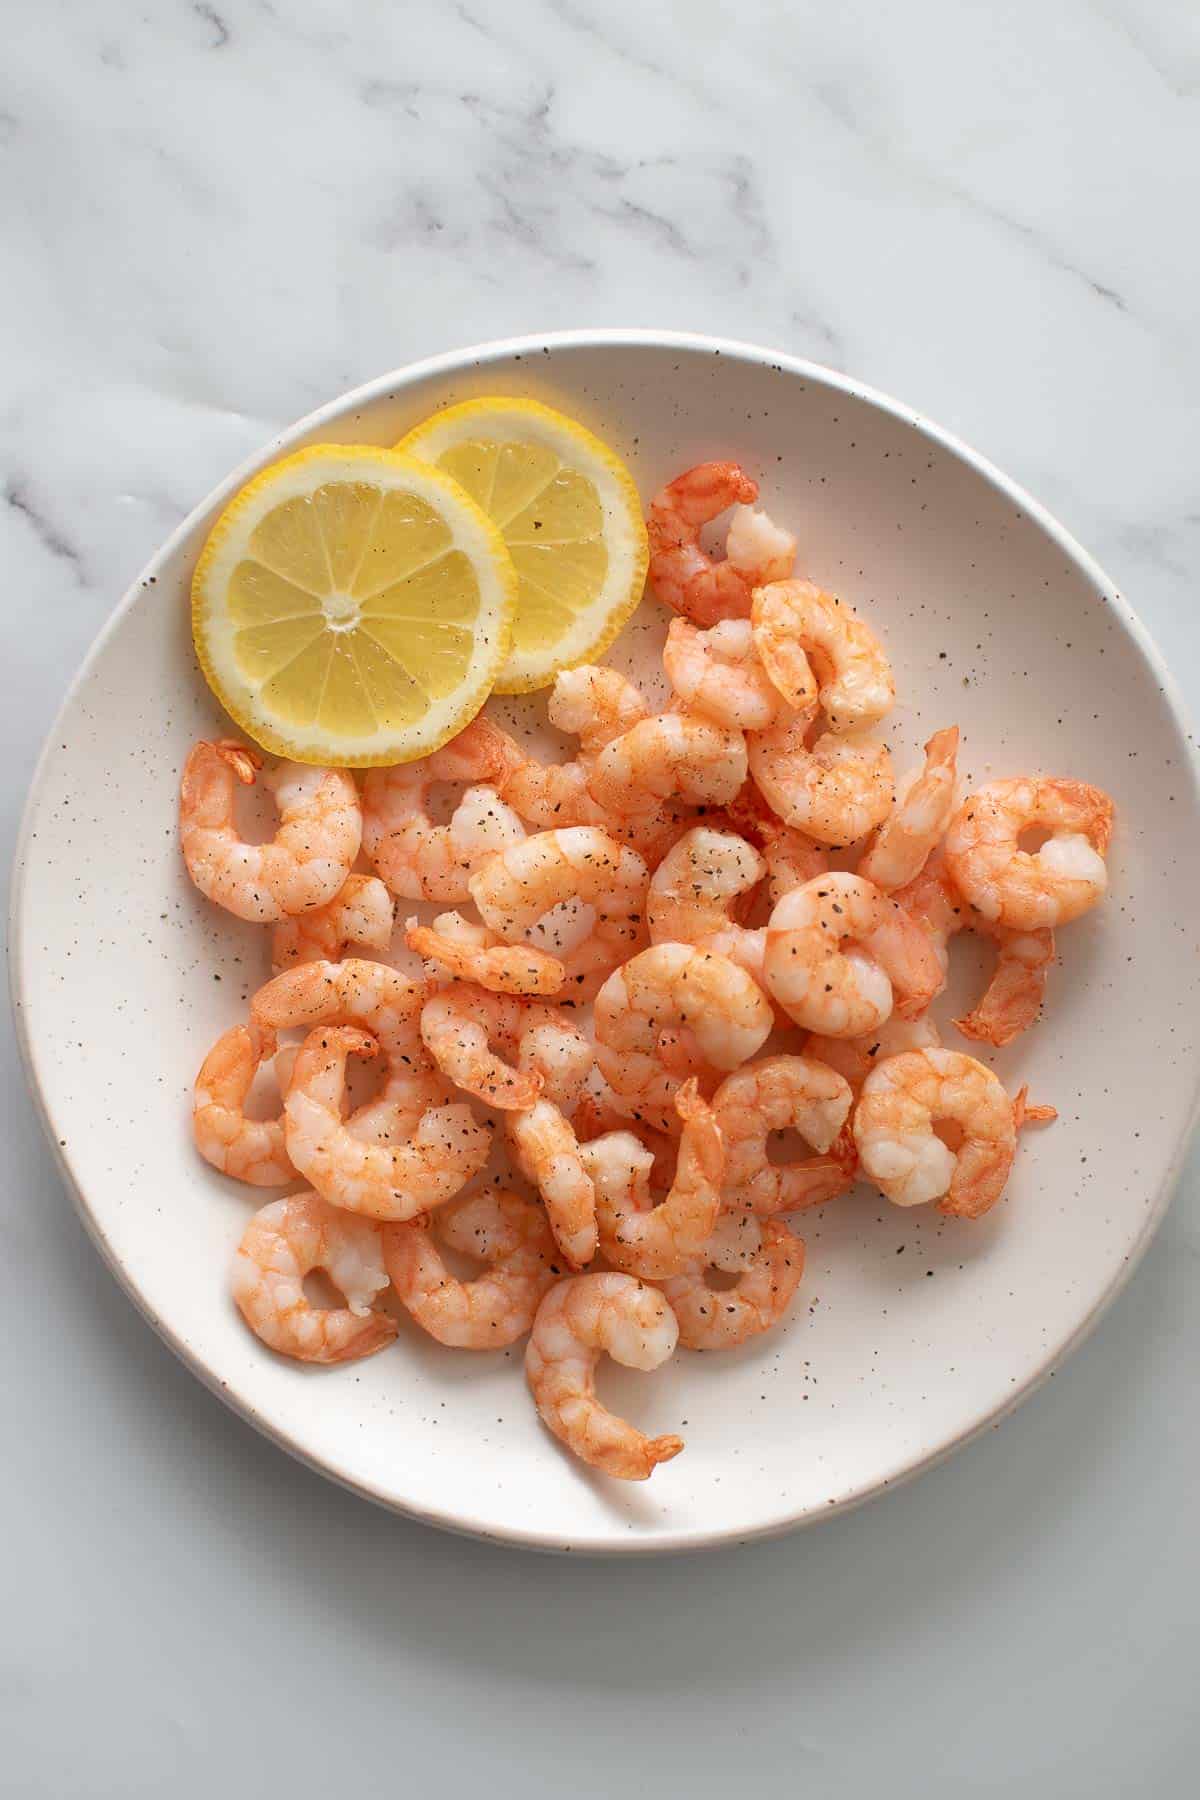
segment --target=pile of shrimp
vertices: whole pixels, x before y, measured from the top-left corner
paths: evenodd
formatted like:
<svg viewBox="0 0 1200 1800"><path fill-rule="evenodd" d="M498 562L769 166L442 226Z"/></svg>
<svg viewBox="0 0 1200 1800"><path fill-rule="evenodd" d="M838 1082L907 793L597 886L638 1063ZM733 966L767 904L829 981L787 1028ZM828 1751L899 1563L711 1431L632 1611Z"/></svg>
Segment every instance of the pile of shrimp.
<svg viewBox="0 0 1200 1800"><path fill-rule="evenodd" d="M199 1154L234 1181L280 1192L250 1218L234 1260L232 1296L250 1328L276 1353L310 1362L344 1363L392 1345L404 1320L453 1349L488 1352L526 1340L526 1381L544 1425L580 1460L616 1478L642 1480L684 1448L678 1435L647 1436L596 1397L599 1356L650 1371L677 1351L727 1351L780 1328L803 1281L805 1250L797 1215L841 1202L862 1178L890 1201L977 1221L1002 1199L1023 1126L1054 1118L961 1047L944 1047L928 1010L946 982L951 938L968 930L994 947L991 980L956 1030L973 1045L1004 1046L1038 1021L1058 932L1102 899L1114 808L1105 794L1074 777L1016 775L960 793L957 726L931 735L922 766L896 780L879 728L896 699L892 668L875 630L840 598L795 573L796 541L756 508L757 486L735 463L708 463L679 476L655 497L648 514L653 595L673 612L662 660L673 697L660 713L612 667L567 669L549 694L549 721L579 742L575 759L546 766L484 714L428 759L365 774L285 764L267 776L280 819L270 843L247 843L234 820L235 791L261 774L258 752L232 740L195 744L182 775L180 830L187 871L209 900L270 928L274 974L206 1056L196 1081L192 1127ZM268 1064L279 1096L271 1116L251 1116L249 1090ZM374 1095L356 1106L347 1093L351 1058L378 1069ZM733 507L724 557L701 549L700 529ZM343 1303L317 1304L304 1284L319 1269ZM434 818L432 789L456 784L451 816ZM790 1162L769 1153L781 1131L807 1147Z"/></svg>

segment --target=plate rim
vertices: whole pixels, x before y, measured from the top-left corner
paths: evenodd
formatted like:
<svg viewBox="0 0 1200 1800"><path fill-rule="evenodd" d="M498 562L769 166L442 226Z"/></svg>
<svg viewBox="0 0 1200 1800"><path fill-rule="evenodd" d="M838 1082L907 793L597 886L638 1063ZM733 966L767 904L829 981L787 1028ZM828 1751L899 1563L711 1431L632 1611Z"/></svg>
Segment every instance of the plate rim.
<svg viewBox="0 0 1200 1800"><path fill-rule="evenodd" d="M262 467L326 423L427 379L454 375L495 362L567 349L672 348L768 366L850 395L910 426L967 466L1030 518L1097 590L1158 684L1178 734L1197 812L1200 808L1200 752L1183 696L1156 642L1122 592L1094 558L1044 505L963 439L902 401L854 377L789 352L727 337L642 327L581 328L492 339L418 359L347 390L283 428L215 485L152 553L99 629L68 685L36 759L15 842L8 914L9 980L16 1039L30 1096L75 1211L105 1264L146 1322L192 1374L238 1416L307 1467L351 1492L405 1518L506 1547L603 1557L681 1554L764 1541L844 1513L923 1474L1008 1417L1083 1343L1131 1279L1167 1212L1200 1112L1200 1056L1194 1060L1190 1106L1139 1232L1113 1276L1067 1339L1043 1359L1018 1388L944 1442L898 1463L820 1508L782 1514L753 1527L691 1527L631 1540L613 1528L610 1539L579 1544L551 1529L519 1526L498 1530L461 1509L453 1513L401 1499L315 1455L284 1428L266 1419L250 1400L224 1382L156 1312L132 1280L87 1200L84 1184L61 1145L41 1082L23 986L24 897L35 819L61 725L122 620L147 590L151 576L172 556L200 521Z"/></svg>

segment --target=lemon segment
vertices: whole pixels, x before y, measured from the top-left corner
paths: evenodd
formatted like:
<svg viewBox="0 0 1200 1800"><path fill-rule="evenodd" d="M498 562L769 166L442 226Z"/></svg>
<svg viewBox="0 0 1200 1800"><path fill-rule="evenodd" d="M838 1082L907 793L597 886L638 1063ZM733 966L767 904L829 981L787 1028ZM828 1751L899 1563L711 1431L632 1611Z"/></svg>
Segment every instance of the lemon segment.
<svg viewBox="0 0 1200 1800"><path fill-rule="evenodd" d="M499 530L474 500L447 473L388 449L319 444L264 469L235 496L213 527L192 579L193 632L199 661L210 686L242 730L267 749L298 761L347 767L410 761L432 752L471 720L485 699L510 651L518 578Z"/></svg>
<svg viewBox="0 0 1200 1800"><path fill-rule="evenodd" d="M516 573L518 591L511 652L495 683L498 692L517 693L549 685L560 669L600 657L636 608L644 589L648 550L640 500L630 473L614 451L577 422L537 402L518 398L491 397L455 405L430 417L401 440L397 450L435 465L464 488L500 529Z"/></svg>

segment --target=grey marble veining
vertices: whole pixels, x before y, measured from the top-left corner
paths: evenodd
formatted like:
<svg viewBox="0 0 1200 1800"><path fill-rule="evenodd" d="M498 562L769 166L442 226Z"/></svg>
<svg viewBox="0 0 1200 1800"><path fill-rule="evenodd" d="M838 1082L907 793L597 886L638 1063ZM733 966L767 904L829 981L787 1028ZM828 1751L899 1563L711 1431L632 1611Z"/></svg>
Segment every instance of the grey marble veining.
<svg viewBox="0 0 1200 1800"><path fill-rule="evenodd" d="M582 325L654 325L756 339L835 365L903 398L972 442L1056 510L1128 592L1200 713L1198 622L1200 10L1165 0L919 0L905 6L607 0L399 0L1 0L0 563L4 573L3 827L8 851L37 750L78 659L149 552L217 479L284 423L351 385L410 359L485 337ZM1102 1796L1188 1793L1200 1744L1190 1672L1199 1561L1187 1519L1200 1475L1191 1373L1200 1363L1200 1201L1194 1164L1149 1259L1095 1340L999 1433L881 1506L756 1552L649 1570L566 1568L457 1543L377 1515L290 1464L215 1404L147 1333L91 1253L58 1185L6 1039L0 1092L6 1156L0 1296L10 1336L1 1412L7 1446L0 1707L6 1774L21 1796L249 1792L260 1777L295 1795L412 1778L464 1795L520 1767L523 1794L614 1791L576 1748L587 1722L645 1786L702 1797L749 1777L761 1793Z"/></svg>

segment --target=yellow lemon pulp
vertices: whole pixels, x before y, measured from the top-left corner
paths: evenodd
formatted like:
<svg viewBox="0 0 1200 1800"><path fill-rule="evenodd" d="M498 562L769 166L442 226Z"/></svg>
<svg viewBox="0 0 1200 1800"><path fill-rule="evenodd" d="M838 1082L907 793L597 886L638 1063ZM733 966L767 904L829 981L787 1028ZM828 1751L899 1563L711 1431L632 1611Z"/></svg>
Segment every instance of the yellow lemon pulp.
<svg viewBox="0 0 1200 1800"><path fill-rule="evenodd" d="M639 497L627 469L613 450L575 421L534 401L497 397L462 403L433 416L401 440L400 451L428 460L456 480L499 527L517 575L518 592L511 653L495 684L500 692L519 692L547 685L561 668L595 658L611 643L642 597L647 563L647 544Z"/></svg>
<svg viewBox="0 0 1200 1800"><path fill-rule="evenodd" d="M215 524L193 580L193 624L197 653L209 683L242 730L267 748L297 760L350 766L413 760L432 751L468 722L485 699L509 650L517 580L499 532L469 497L447 474L387 449L314 446L268 468L242 489Z"/></svg>

